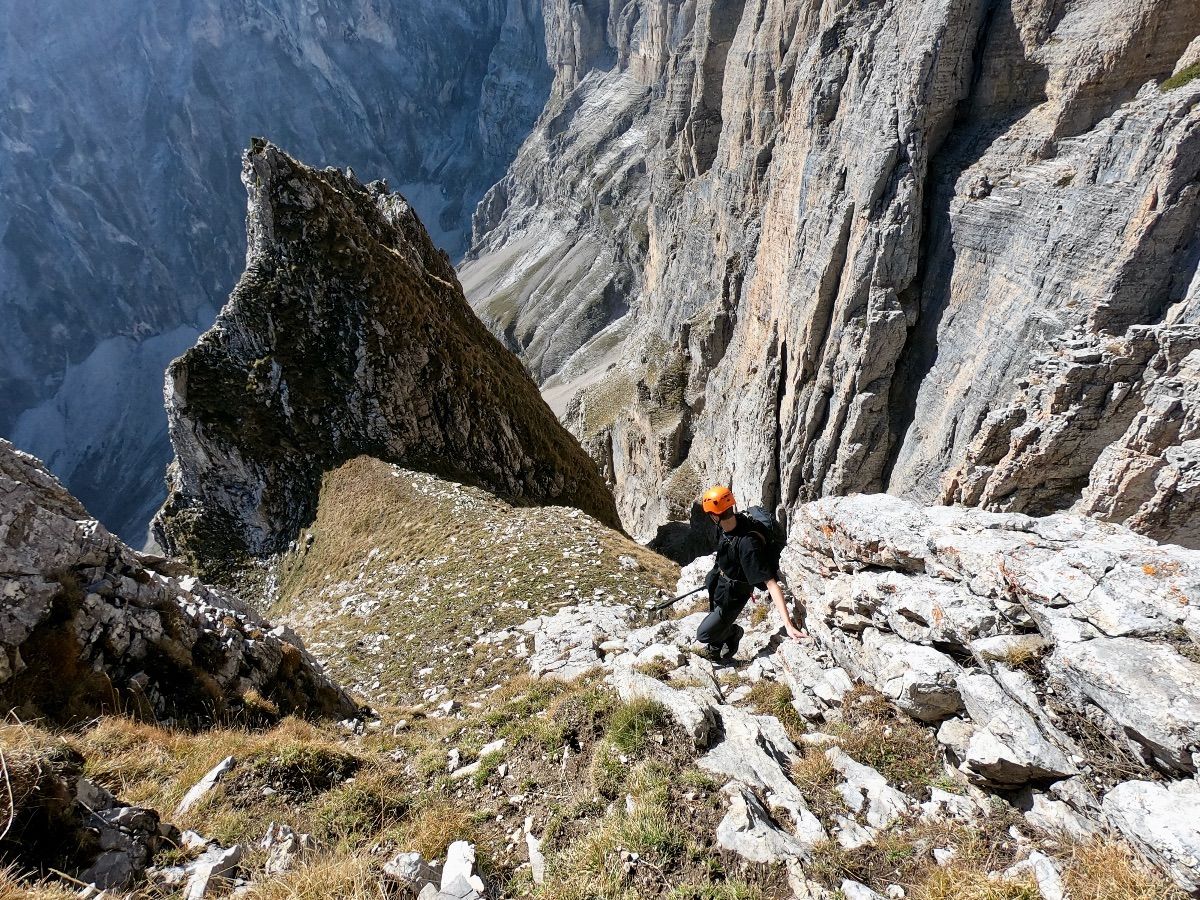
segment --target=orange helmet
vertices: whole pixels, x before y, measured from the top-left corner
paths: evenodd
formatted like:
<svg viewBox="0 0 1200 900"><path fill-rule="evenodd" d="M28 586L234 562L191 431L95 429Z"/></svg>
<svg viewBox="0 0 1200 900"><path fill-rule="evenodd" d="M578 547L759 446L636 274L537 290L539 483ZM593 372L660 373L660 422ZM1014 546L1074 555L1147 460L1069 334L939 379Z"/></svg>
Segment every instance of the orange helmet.
<svg viewBox="0 0 1200 900"><path fill-rule="evenodd" d="M736 505L735 497L729 488L725 486L713 486L705 492L702 499L702 507L705 512L721 515Z"/></svg>

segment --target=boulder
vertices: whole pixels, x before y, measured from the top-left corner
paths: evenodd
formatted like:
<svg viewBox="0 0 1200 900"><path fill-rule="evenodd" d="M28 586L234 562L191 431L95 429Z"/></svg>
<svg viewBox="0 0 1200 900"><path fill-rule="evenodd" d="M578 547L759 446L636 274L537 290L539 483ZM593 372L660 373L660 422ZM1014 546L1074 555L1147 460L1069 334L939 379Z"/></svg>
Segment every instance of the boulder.
<svg viewBox="0 0 1200 900"><path fill-rule="evenodd" d="M884 897L861 883L847 879L843 879L840 888L842 894L846 900L885 900Z"/></svg>
<svg viewBox="0 0 1200 900"><path fill-rule="evenodd" d="M782 681L790 688L797 710L807 718L818 718L824 710L840 703L842 698L853 686L853 682L844 669L833 664L831 660L827 663L820 659L812 646L797 642L787 641L779 645L772 658L778 663L782 676ZM827 661L828 654L822 654Z"/></svg>
<svg viewBox="0 0 1200 900"><path fill-rule="evenodd" d="M807 858L810 848L776 825L755 794L738 782L731 782L723 790L729 805L728 811L717 827L716 838L719 847L754 863L773 864L792 858Z"/></svg>
<svg viewBox="0 0 1200 900"><path fill-rule="evenodd" d="M533 651L528 660L530 672L535 677L569 681L602 667L605 655L598 649L606 640L625 637L630 631L630 609L602 603L592 603L566 607L551 615L537 617L520 626L520 631L532 635L534 642Z"/></svg>
<svg viewBox="0 0 1200 900"><path fill-rule="evenodd" d="M264 868L267 875L276 875L290 870L302 854L313 850L314 843L310 835L295 832L291 827L272 822L259 844L260 848L267 851L268 855Z"/></svg>
<svg viewBox="0 0 1200 900"><path fill-rule="evenodd" d="M965 823L973 822L981 813L980 807L968 796L952 793L936 787L930 787L930 800L921 804L921 818L927 821L940 821L953 820Z"/></svg>
<svg viewBox="0 0 1200 900"><path fill-rule="evenodd" d="M1109 822L1125 837L1168 872L1175 882L1186 891L1200 892L1200 784L1193 779L1170 784L1136 781L1119 784L1105 795L1102 802L1103 811Z"/></svg>
<svg viewBox="0 0 1200 900"><path fill-rule="evenodd" d="M1028 711L1008 695L992 676L982 672L963 672L958 681L964 703L977 729L971 736L964 753L961 769L969 778L991 786L1019 786L1034 780L1059 779L1075 774L1078 770L1062 751L1043 737L1036 721Z"/></svg>
<svg viewBox="0 0 1200 900"><path fill-rule="evenodd" d="M451 843L447 849L445 861L442 868L440 889L443 894L448 894L460 900L466 900L472 891L481 896L485 890L483 882L474 872L476 856L474 846L466 841L460 840Z"/></svg>

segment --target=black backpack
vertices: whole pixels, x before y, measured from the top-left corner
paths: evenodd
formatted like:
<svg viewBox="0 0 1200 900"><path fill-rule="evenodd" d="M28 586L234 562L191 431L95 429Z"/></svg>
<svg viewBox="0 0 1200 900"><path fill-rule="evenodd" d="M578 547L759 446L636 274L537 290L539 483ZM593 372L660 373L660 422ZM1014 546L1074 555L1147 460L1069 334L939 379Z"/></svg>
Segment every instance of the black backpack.
<svg viewBox="0 0 1200 900"><path fill-rule="evenodd" d="M744 514L749 521L752 533L758 536L762 542L764 554L764 561L769 565L776 578L779 574L780 557L785 544L785 540L781 530L770 511L759 504L748 509Z"/></svg>
<svg viewBox="0 0 1200 900"><path fill-rule="evenodd" d="M760 533L763 540L766 561L778 577L779 571L780 558L786 542L781 529L772 513L760 504L746 510L746 515L751 521L756 533Z"/></svg>

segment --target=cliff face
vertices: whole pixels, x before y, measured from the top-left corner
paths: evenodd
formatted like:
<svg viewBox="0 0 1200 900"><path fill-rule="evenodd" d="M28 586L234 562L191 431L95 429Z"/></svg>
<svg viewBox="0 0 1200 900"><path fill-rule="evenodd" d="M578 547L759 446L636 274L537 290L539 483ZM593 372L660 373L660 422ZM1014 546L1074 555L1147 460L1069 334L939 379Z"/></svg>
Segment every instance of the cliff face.
<svg viewBox="0 0 1200 900"><path fill-rule="evenodd" d="M519 363L488 332L468 307L448 257L434 246L409 204L378 181L367 186L335 169L316 170L301 165L271 145L257 140L244 159L243 179L249 193L247 268L213 328L168 369L166 390L172 442L176 451L168 500L156 518L155 531L165 549L188 557L202 571L219 572L246 559L280 552L314 516L322 473L354 457L366 455L478 484L510 498L576 505L607 524L617 524L613 501L593 462L558 422Z"/></svg>
<svg viewBox="0 0 1200 900"><path fill-rule="evenodd" d="M165 6L122 0L99 4L13 0L0 8L0 84L7 99L0 118L0 433L42 458L101 519L131 540L140 539L163 494L161 471L171 459L160 395L161 371L209 326L242 267L241 189L231 163L251 134L273 134L307 159L348 165L399 185L430 226L438 243L457 255L464 248L475 203L503 172L545 101L549 85L539 0L429 0L287 3L269 0L235 4L195 0Z"/></svg>
<svg viewBox="0 0 1200 900"><path fill-rule="evenodd" d="M1195 541L1189 525L1155 510L1189 489L1191 397L1179 381L1196 307L1200 247L1200 80L1187 80L1200 58L1200 19L1191 3L1150 0L1119 8L1100 2L892 2L864 7L783 0L644 3L553 7L546 21L556 78L550 103L508 174L481 205L463 280L479 312L524 358L615 485L624 523L645 539L666 521L686 518L691 500L706 481L730 481L738 495L788 509L820 495L885 490L925 502L940 498L1041 512L1074 504L1169 540ZM1025 447L1041 414L1041 444L1059 441L1034 462ZM1047 479L1053 455L1071 456L1071 477ZM1091 388L1079 365L1108 369L1106 386Z"/></svg>

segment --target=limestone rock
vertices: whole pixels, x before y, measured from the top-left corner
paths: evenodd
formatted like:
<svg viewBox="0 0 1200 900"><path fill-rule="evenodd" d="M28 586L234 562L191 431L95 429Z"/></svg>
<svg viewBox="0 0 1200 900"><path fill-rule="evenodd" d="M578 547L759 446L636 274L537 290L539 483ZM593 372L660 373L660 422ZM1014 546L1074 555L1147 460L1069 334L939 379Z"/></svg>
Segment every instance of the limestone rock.
<svg viewBox="0 0 1200 900"><path fill-rule="evenodd" d="M1161 768L1178 773L1195 773L1200 766L1200 665L1184 658L1171 648L1128 638L1098 638L1084 643L1063 645L1056 649L1053 659L1069 682L1112 717L1136 745Z"/></svg>
<svg viewBox="0 0 1200 900"><path fill-rule="evenodd" d="M261 703L246 711L246 696L253 691L284 713L345 716L357 714L357 705L326 676L312 657L233 596L189 578L165 576L143 566L133 552L99 524L34 460L0 439L0 573L3 577L0 617L0 701L30 718L41 716L64 722L90 717L117 701L134 715L202 723L239 709L261 717ZM63 680L61 671L68 666L79 675Z"/></svg>
<svg viewBox="0 0 1200 900"><path fill-rule="evenodd" d="M870 629L863 634L863 645L876 687L905 711L922 721L935 722L954 714L960 709L962 703L957 685L959 668L948 656L930 647L914 646L893 635Z"/></svg>
<svg viewBox="0 0 1200 900"><path fill-rule="evenodd" d="M269 852L264 868L267 875L277 875L290 870L303 853L313 850L314 844L310 834L296 833L291 827L272 822L260 842L259 847ZM388 874L386 865L384 874Z"/></svg>
<svg viewBox="0 0 1200 900"><path fill-rule="evenodd" d="M205 852L188 867L190 875L184 890L184 900L204 900L217 892L222 882L230 880L242 860L244 853L241 844L226 848L216 847Z"/></svg>
<svg viewBox="0 0 1200 900"><path fill-rule="evenodd" d="M1016 878L1027 872L1033 875L1039 891L1043 900L1066 900L1067 895L1062 880L1060 866L1050 857L1039 851L1034 851L1025 859L1015 864L1004 872L1006 878Z"/></svg>
<svg viewBox="0 0 1200 900"><path fill-rule="evenodd" d="M930 791L930 799L921 805L921 818L931 821L946 820L955 820L969 823L980 815L980 807L968 797L958 794L951 793L939 788L933 787Z"/></svg>
<svg viewBox="0 0 1200 900"><path fill-rule="evenodd" d="M1076 768L1061 750L1043 736L1034 717L1006 693L992 676L985 673L964 673L958 680L965 706L977 728L967 744L962 768L967 775L992 785L1022 785L1032 780L1057 779L1076 774Z"/></svg>
<svg viewBox="0 0 1200 900"><path fill-rule="evenodd" d="M839 748L834 747L826 750L826 756L845 781L836 788L843 801L853 813L862 814L869 828L879 830L886 829L915 809L914 801L890 785L879 772L852 759Z"/></svg>
<svg viewBox="0 0 1200 900"><path fill-rule="evenodd" d="M160 843L160 824L158 814L152 810L119 805L89 814L83 824L86 829L95 833L100 853L94 862L80 874L79 880L105 890L131 887L142 877Z"/></svg>
<svg viewBox="0 0 1200 900"><path fill-rule="evenodd" d="M1121 522L1159 539L1196 546L1199 538L1194 521L1198 501L1194 481L1196 439L1200 434L1200 326L1183 324L1132 327L1120 340L1098 333L1063 341L1037 367L1037 374L1008 409L992 413L967 453L964 469L951 480L947 499L1019 511L1063 507L1078 497L1080 509L1104 519Z"/></svg>
<svg viewBox="0 0 1200 900"><path fill-rule="evenodd" d="M843 879L840 887L840 891L847 900L886 900L882 896L861 883L847 879Z"/></svg>
<svg viewBox="0 0 1200 900"><path fill-rule="evenodd" d="M718 825L716 834L717 846L754 863L775 863L791 858L806 858L809 850L791 835L777 826L755 795L737 782L732 782L722 790L729 803L729 810Z"/></svg>
<svg viewBox="0 0 1200 900"><path fill-rule="evenodd" d="M785 810L791 818L791 833L803 844L810 847L828 840L824 828L809 809L802 792L793 783L784 771L796 757L795 749L773 717L757 716L735 707L723 706L717 709L723 732L723 739L698 761L699 767L737 781L765 795L771 808Z"/></svg>
<svg viewBox="0 0 1200 900"><path fill-rule="evenodd" d="M1100 835L1100 826L1094 821L1084 817L1065 801L1052 798L1038 791L1030 791L1027 806L1023 795L1016 804L1024 810L1025 819L1037 828L1049 834L1057 834L1080 843L1084 843Z"/></svg>
<svg viewBox="0 0 1200 900"><path fill-rule="evenodd" d="M221 760L194 785L189 789L176 807L174 815L179 818L184 815L197 805L226 775L234 769L236 762L234 757L230 756Z"/></svg>
<svg viewBox="0 0 1200 900"><path fill-rule="evenodd" d="M529 658L530 673L536 677L547 677L568 681L601 667L603 659L598 646L609 638L627 635L630 631L629 610L606 604L597 603L564 608L553 615L538 617L522 625L520 629L534 638L534 649Z"/></svg>
<svg viewBox="0 0 1200 900"><path fill-rule="evenodd" d="M1136 781L1121 783L1103 798L1104 814L1122 834L1163 867L1184 890L1195 892L1200 890L1200 785L1192 780L1169 785Z"/></svg>
<svg viewBox="0 0 1200 900"><path fill-rule="evenodd" d="M177 456L170 473L171 493L155 521L155 535L169 553L185 556L203 571L220 572L240 561L282 552L312 518L322 474L363 453L390 462L434 469L510 497L578 506L609 525L617 524L613 501L595 466L559 424L516 359L487 332L467 306L449 259L436 249L408 202L377 185L366 186L334 169L320 171L304 166L262 140L244 155L243 180L249 193L247 268L214 326L168 370L166 391L171 438Z"/></svg>
<svg viewBox="0 0 1200 900"><path fill-rule="evenodd" d="M426 886L440 884L442 872L422 858L421 854L414 852L402 852L393 857L383 868L384 875L402 888L416 894L420 893Z"/></svg>
<svg viewBox="0 0 1200 900"><path fill-rule="evenodd" d="M474 846L466 841L459 840L451 843L447 849L446 858L442 869L440 887L442 895L465 900L469 897L482 896L485 890L483 882L474 871L476 855Z"/></svg>

